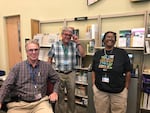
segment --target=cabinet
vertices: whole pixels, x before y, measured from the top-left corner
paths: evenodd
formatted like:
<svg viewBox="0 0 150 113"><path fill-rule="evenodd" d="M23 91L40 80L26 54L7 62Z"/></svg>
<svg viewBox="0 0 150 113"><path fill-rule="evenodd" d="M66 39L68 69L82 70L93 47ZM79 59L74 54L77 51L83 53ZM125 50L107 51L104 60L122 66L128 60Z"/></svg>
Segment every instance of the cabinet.
<svg viewBox="0 0 150 113"><path fill-rule="evenodd" d="M76 85L75 90L75 102L80 105L86 107L86 113L95 113L93 98L92 85L92 80L91 76L90 67L88 68L84 68L78 67L74 70L76 70L76 80L75 85L76 83L75 87Z"/></svg>

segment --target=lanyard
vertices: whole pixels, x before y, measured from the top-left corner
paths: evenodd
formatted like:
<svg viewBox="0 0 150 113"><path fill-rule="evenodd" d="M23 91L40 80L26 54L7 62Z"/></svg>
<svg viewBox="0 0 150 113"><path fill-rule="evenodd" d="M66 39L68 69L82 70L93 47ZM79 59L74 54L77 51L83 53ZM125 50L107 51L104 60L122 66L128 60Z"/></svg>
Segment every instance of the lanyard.
<svg viewBox="0 0 150 113"><path fill-rule="evenodd" d="M29 64L27 62L27 66L29 70L31 80L32 80L35 87L36 89L37 85L37 82L35 78L38 74L40 74L39 70L39 66L37 66L34 68Z"/></svg>
<svg viewBox="0 0 150 113"><path fill-rule="evenodd" d="M68 54L68 47L63 45L62 45L64 52L65 56L69 55Z"/></svg>

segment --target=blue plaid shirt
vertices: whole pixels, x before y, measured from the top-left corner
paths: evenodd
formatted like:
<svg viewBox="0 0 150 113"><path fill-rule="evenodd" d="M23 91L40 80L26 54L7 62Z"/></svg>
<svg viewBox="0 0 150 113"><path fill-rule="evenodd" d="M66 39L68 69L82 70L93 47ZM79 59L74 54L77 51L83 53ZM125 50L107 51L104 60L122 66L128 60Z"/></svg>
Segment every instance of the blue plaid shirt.
<svg viewBox="0 0 150 113"><path fill-rule="evenodd" d="M67 53L65 52L62 41L58 41L53 44L52 45L52 46L48 54L49 57L54 58L55 62L55 68L56 70L65 71L69 71L74 69L74 68L77 64L77 56L80 56L80 54L78 49L76 43L75 43L71 41L68 44L67 49Z"/></svg>

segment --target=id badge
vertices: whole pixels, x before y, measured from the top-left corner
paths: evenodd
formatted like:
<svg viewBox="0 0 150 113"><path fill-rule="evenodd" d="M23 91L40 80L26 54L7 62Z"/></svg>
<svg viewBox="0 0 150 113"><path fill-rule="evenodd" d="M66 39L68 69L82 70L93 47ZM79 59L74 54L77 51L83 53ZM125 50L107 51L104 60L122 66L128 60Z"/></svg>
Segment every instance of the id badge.
<svg viewBox="0 0 150 113"><path fill-rule="evenodd" d="M68 61L64 61L64 65L68 65Z"/></svg>
<svg viewBox="0 0 150 113"><path fill-rule="evenodd" d="M35 96L36 101L37 100L42 98L42 97L41 93L37 94Z"/></svg>
<svg viewBox="0 0 150 113"><path fill-rule="evenodd" d="M106 75L102 77L102 82L109 83L109 77Z"/></svg>

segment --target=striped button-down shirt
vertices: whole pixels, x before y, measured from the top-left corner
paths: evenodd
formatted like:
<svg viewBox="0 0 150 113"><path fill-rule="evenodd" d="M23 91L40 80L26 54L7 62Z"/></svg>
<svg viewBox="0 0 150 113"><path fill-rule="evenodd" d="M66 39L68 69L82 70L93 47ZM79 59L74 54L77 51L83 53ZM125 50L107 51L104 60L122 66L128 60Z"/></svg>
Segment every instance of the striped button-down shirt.
<svg viewBox="0 0 150 113"><path fill-rule="evenodd" d="M67 50L64 49L64 45L63 45L62 41L57 41L59 42L55 42L52 46L48 54L48 56L52 58L54 57L55 61L55 68L56 70L65 71L69 71L73 69L74 69L74 68L77 64L77 57L80 56L79 50L78 49L76 43L75 43L71 41L69 42L67 46Z"/></svg>

